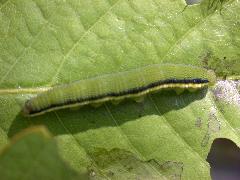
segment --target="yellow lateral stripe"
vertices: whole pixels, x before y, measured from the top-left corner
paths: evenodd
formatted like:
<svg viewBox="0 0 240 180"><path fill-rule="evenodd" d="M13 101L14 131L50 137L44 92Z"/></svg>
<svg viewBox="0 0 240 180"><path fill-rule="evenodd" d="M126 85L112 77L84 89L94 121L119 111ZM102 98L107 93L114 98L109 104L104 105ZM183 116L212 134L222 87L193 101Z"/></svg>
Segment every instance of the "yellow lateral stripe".
<svg viewBox="0 0 240 180"><path fill-rule="evenodd" d="M141 92L134 94L127 94L122 96L116 97L109 96L94 100L88 100L81 102L72 104L62 105L57 107L53 107L42 111L34 114L28 115L29 116L34 117L32 116L36 116L47 113L48 112L61 109L74 107L88 105L88 104L101 103L108 101L115 100L122 100L128 98L132 98L142 96L148 93L160 90L160 89L175 88L181 88L185 89L189 88L198 89L203 88L208 86L208 83L195 84L191 83L185 84L175 83L171 83L173 84L164 84L151 88L145 90Z"/></svg>

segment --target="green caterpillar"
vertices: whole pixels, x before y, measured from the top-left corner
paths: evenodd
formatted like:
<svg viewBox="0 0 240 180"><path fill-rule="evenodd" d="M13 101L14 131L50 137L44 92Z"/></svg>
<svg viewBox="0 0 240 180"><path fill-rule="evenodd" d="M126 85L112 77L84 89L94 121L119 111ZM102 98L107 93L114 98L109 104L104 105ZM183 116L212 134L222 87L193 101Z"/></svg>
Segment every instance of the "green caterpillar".
<svg viewBox="0 0 240 180"><path fill-rule="evenodd" d="M109 74L88 79L78 81L67 84L57 86L30 99L26 102L23 111L24 115L29 116L34 116L42 114L46 112L69 107L88 105L88 104L97 105L107 101L117 102L127 98L140 98L145 94L163 89L172 89L179 90L190 89L194 90L203 88L214 84L216 80L216 77L213 71L198 67L187 65L161 64L154 64L124 72Z"/></svg>

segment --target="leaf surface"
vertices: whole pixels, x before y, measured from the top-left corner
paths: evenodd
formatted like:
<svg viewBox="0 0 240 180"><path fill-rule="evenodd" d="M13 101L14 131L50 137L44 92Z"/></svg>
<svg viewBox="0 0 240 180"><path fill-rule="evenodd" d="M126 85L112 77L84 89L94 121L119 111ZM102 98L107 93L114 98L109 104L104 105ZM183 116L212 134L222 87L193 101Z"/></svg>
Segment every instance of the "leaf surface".
<svg viewBox="0 0 240 180"><path fill-rule="evenodd" d="M13 139L0 153L0 165L1 179L5 180L16 179L35 179L36 177L39 179L75 179L84 178L84 175L81 176L62 161L57 151L56 144L46 129L42 127L32 127L16 135Z"/></svg>
<svg viewBox="0 0 240 180"><path fill-rule="evenodd" d="M218 137L230 138L239 146L239 106L215 100L215 94L211 90L192 93L186 92L178 96L173 91L166 91L148 96L142 105L131 101L125 101L117 106L107 103L99 108L85 107L75 111L68 109L50 113L34 118L24 118L20 113L23 103L30 97L46 88L55 85L109 73L119 72L156 63L190 64L214 69L219 76L232 76L239 77L239 69L240 56L239 52L240 4L238 0L220 1L212 5L211 1L206 0L200 5L187 6L182 0L169 1L147 0L107 0L101 1L71 0L63 1L31 0L9 0L0 2L0 141L0 145L6 144L9 138L23 129L32 125L45 125L54 136L58 144L60 155L76 170L81 173L89 172L89 166L93 171L89 175L93 177L108 177L112 178L124 175L134 178L139 176L139 167L148 166L146 175L164 177L174 177L186 179L203 178L210 178L209 165L205 160L213 140ZM103 166L99 157L100 151L106 159L114 159L121 156L123 164L119 166L116 161ZM123 166L129 158L135 159L135 166L130 170ZM220 106L224 106L227 110L222 112ZM156 162L153 168L150 162ZM168 164L164 171L163 164Z"/></svg>

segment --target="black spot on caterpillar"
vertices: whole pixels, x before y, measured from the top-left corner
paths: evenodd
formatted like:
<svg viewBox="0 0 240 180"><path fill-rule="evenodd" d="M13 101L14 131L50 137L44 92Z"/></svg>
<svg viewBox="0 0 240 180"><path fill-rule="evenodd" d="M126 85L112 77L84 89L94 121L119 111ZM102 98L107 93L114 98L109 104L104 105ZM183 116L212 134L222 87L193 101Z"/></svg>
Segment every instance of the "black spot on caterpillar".
<svg viewBox="0 0 240 180"><path fill-rule="evenodd" d="M69 107L80 106L91 104L99 104L108 101L118 102L126 98L138 98L148 93L164 89L174 89L178 90L191 89L191 90L203 88L214 84L216 80L215 74L211 71L206 69L188 65L160 64L156 64L118 73L108 74L88 79L76 81L71 83L57 86L30 99L26 102L23 111L24 115L29 116L34 116L42 114L46 112Z"/></svg>

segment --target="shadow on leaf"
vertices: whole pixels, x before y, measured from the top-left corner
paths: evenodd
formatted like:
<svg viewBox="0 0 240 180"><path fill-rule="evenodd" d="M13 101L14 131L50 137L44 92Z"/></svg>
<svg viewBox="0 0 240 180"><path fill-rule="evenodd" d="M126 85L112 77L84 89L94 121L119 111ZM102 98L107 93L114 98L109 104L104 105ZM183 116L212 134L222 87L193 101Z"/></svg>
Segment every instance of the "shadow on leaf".
<svg viewBox="0 0 240 180"><path fill-rule="evenodd" d="M162 91L158 93L152 94L145 98L144 103L137 103L133 101L129 100L124 101L118 105L112 105L111 103L107 103L98 108L94 108L90 106L82 107L78 109L66 109L48 113L40 116L30 118L28 117L23 117L21 113L19 113L12 123L7 136L11 137L15 134L21 130L26 128L32 125L42 125L46 126L53 135L66 134L73 134L86 131L91 129L95 129L103 127L109 127L118 126L127 122L136 120L144 116L153 115L157 115L162 116L169 111L181 109L187 106L193 102L201 99L205 97L207 89L203 89L205 90L198 91L194 93L190 93L186 91L178 96L174 91Z"/></svg>

